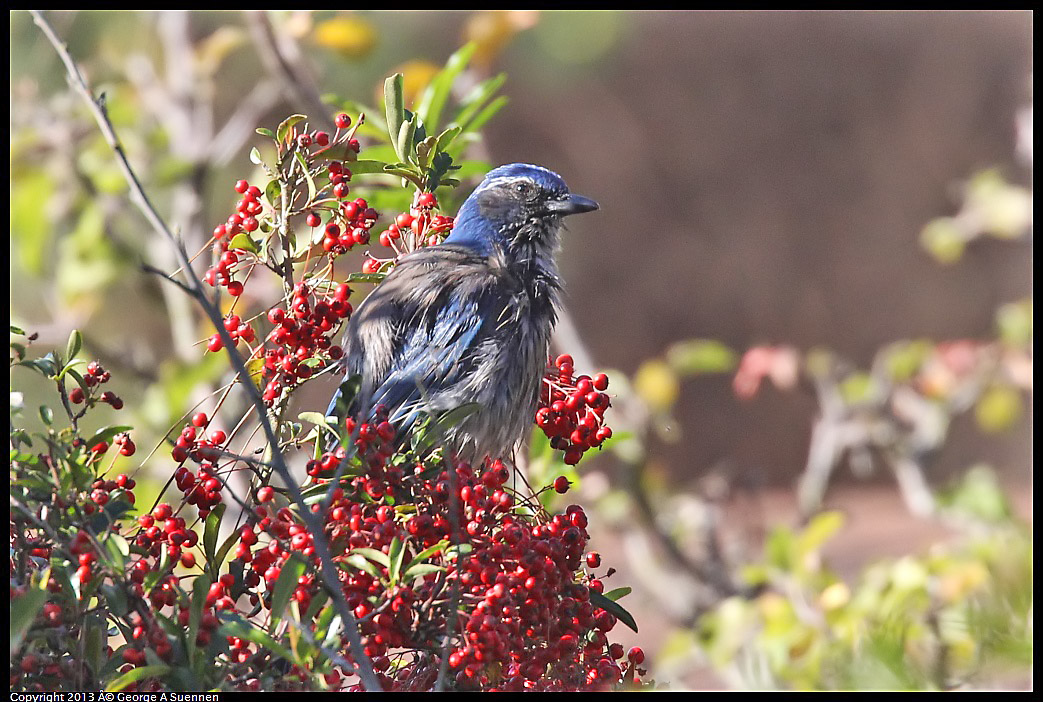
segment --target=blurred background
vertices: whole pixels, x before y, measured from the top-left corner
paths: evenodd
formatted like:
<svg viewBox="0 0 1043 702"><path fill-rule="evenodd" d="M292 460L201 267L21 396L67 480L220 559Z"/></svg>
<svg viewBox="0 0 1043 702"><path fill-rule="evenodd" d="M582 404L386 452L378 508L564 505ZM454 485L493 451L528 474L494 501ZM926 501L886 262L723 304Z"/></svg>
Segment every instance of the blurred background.
<svg viewBox="0 0 1043 702"><path fill-rule="evenodd" d="M471 40L478 49L456 92L503 71L508 105L488 123L472 157L492 163L532 162L562 173L572 190L599 200L601 211L570 223L561 256L569 312L558 341L594 369L613 369L615 449L581 463L574 499L594 509L593 544L618 571L610 584L635 588L621 603L633 612L642 630L618 635L650 653L650 675L675 689L737 687L1026 687L1031 656L1031 594L1021 620L1001 666L984 665L994 652L966 624L927 633L929 654L896 653L912 663L858 667L870 657L856 643L838 654L840 615L856 618L865 569L884 557L922 565L924 594L972 560L986 573L937 608L1032 587L1017 576L1000 583L997 545L965 562L957 554L967 536L947 507L993 500L985 535L1007 543L1031 521L1031 15L1027 12L319 12L54 12L48 17L106 106L129 156L165 218L196 252L233 205L232 183L256 171L247 158L258 126L272 128L293 111L329 117L348 99L379 108L384 77L401 70L409 103L457 48ZM173 256L126 200L126 185L81 99L67 89L64 68L27 13L11 14L11 322L40 335L32 350L62 345L73 327L84 331L85 354L109 366L143 445L154 443L228 372L221 357L200 360L207 327L179 292L140 272L140 261L173 271ZM788 603L792 620L772 618L781 579L820 598L822 623ZM317 381L300 402L320 410L331 389ZM937 670L917 655L953 661L941 679L901 668ZM46 389L15 369L11 380L29 397ZM828 529L811 517L824 507L841 517ZM146 466L160 486L168 467L159 458ZM534 459L534 472L566 469ZM777 554L794 547L800 565Z"/></svg>

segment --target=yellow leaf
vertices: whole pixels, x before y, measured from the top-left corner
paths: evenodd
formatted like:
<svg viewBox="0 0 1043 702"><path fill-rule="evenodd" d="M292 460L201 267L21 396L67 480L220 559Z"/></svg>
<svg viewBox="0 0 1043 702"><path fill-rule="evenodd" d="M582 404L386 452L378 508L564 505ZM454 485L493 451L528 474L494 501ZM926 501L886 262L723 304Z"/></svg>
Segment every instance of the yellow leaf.
<svg viewBox="0 0 1043 702"><path fill-rule="evenodd" d="M996 385L986 391L979 400L975 408L975 417L982 430L991 433L999 432L1007 429L1021 418L1022 410L1022 403L1020 393L1014 388L1004 385Z"/></svg>
<svg viewBox="0 0 1043 702"><path fill-rule="evenodd" d="M369 54L377 42L377 32L371 23L357 16L350 15L337 17L321 22L316 26L313 36L315 42L321 46L338 52L348 58L359 59Z"/></svg>
<svg viewBox="0 0 1043 702"><path fill-rule="evenodd" d="M262 391L264 390L263 384L264 358L254 358L246 361L245 365L251 380L258 389Z"/></svg>
<svg viewBox="0 0 1043 702"><path fill-rule="evenodd" d="M465 28L465 42L475 42L477 48L473 59L477 65L488 67L511 41L518 32L533 26L539 21L539 12L531 10L487 10L478 12L471 16Z"/></svg>
<svg viewBox="0 0 1043 702"><path fill-rule="evenodd" d="M207 75L214 75L225 58L234 50L244 43L246 38L242 29L229 25L225 25L220 27L199 43L196 50L197 58L201 72Z"/></svg>
<svg viewBox="0 0 1043 702"><path fill-rule="evenodd" d="M939 263L948 264L954 263L960 259L964 251L966 237L952 218L943 217L932 220L924 228L921 233L921 244Z"/></svg>
<svg viewBox="0 0 1043 702"><path fill-rule="evenodd" d="M667 363L658 359L653 359L643 363L636 373L634 380L634 388L638 395L652 408L659 411L665 411L672 407L678 398L680 391L679 381L676 375Z"/></svg>
<svg viewBox="0 0 1043 702"><path fill-rule="evenodd" d="M832 611L845 606L850 600L850 590L844 582L840 581L832 584L823 590L819 596L819 604L825 611Z"/></svg>

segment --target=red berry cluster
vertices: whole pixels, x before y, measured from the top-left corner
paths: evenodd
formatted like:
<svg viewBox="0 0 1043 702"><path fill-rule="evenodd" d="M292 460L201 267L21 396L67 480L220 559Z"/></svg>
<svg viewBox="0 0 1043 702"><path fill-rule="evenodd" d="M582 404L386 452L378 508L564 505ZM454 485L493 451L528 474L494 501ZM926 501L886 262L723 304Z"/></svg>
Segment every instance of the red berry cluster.
<svg viewBox="0 0 1043 702"><path fill-rule="evenodd" d="M144 617L138 612L131 612L129 618L129 623L132 627L130 641L122 650L121 657L127 665L123 668L128 671L134 667L147 666L145 648L151 648L159 658L165 661L170 661L173 653L173 647L164 629L154 617Z"/></svg>
<svg viewBox="0 0 1043 702"><path fill-rule="evenodd" d="M376 272L387 263L404 254L424 246L433 246L441 243L452 229L454 222L452 217L433 213L438 206L436 196L432 193L419 193L410 212L399 213L392 224L380 233L378 240L382 246L393 249L396 255L393 259L379 259L372 256L364 263L363 272Z"/></svg>
<svg viewBox="0 0 1043 702"><path fill-rule="evenodd" d="M249 323L245 322L236 314L231 313L223 319L223 325L232 340L238 342L240 339L248 343L252 342L257 338L253 328ZM224 343L219 333L215 333L209 339L207 345L207 349L212 352L220 351L223 347Z"/></svg>
<svg viewBox="0 0 1043 702"><path fill-rule="evenodd" d="M331 342L342 321L350 316L352 307L348 300L352 289L346 284L339 284L330 292L323 292L302 281L294 287L292 300L288 308L275 307L269 310L267 317L274 327L267 338L276 348L259 348L255 353L264 361L262 377L263 401L270 406L288 389L307 379L330 363L343 357L343 348Z"/></svg>
<svg viewBox="0 0 1043 702"><path fill-rule="evenodd" d="M203 280L213 287L224 286L230 296L238 297L243 293L244 287L243 283L232 278L244 252L229 249L232 239L241 232L251 233L260 227L260 219L264 211L264 206L260 200L262 192L257 186L251 185L245 180L238 180L233 189L242 196L236 205L235 212L229 216L227 222L216 227L213 232L214 243L213 252L217 261L215 265L208 269Z"/></svg>
<svg viewBox="0 0 1043 702"><path fill-rule="evenodd" d="M133 583L139 585L144 582L145 576L157 568L164 549L170 562L180 561L186 567L195 566L195 555L183 549L194 547L199 540L196 532L187 528L185 518L174 516L173 509L169 503L161 503L150 512L136 518L140 529L135 538L135 545L145 551L145 556L132 564L130 578ZM176 591L160 583L149 593L145 593L141 587L133 588L138 596L148 596L155 605L160 607L174 604L177 600Z"/></svg>
<svg viewBox="0 0 1043 702"><path fill-rule="evenodd" d="M114 480L97 479L91 485L87 500L83 504L84 513L89 515L108 504L112 499L124 499L132 505L136 501L132 491L137 483L123 473Z"/></svg>
<svg viewBox="0 0 1043 702"><path fill-rule="evenodd" d="M222 482L215 477L218 468L217 463L222 449L227 439L226 433L219 429L211 431L209 437L203 436L203 432L211 421L205 413L199 412L193 416L190 423L186 425L178 436L171 451L171 456L179 465L174 474L174 478L178 489L184 493L185 502L197 507L200 517L205 518L214 507L222 502ZM194 473L183 464L190 459L199 465L198 473Z"/></svg>
<svg viewBox="0 0 1043 702"><path fill-rule="evenodd" d="M344 201L334 210L325 227L322 248L333 257L350 250L356 245L367 245L370 240L370 231L379 217L379 213L369 205L365 199L361 197L351 201ZM342 181L334 186L334 193L341 192L340 198L347 197L348 193L346 181ZM321 224L321 218L313 212L307 216L306 220L309 226L316 227ZM331 180L345 174L350 178L350 171L345 168L335 173L331 172ZM329 168L340 167L340 162L331 162Z"/></svg>
<svg viewBox="0 0 1043 702"><path fill-rule="evenodd" d="M95 392L94 387L106 383L111 379L111 374L97 361L91 361L87 367L86 373L83 377L84 384L87 388L89 395L84 392L83 388L78 385L69 391L67 399L74 404L80 404L86 402L89 407L98 401L108 404L114 409L118 410L122 409L124 403L113 391L104 391L95 400L94 396Z"/></svg>
<svg viewBox="0 0 1043 702"><path fill-rule="evenodd" d="M555 359L553 365L548 367L544 380L539 407L536 413L536 423L549 439L552 447L565 451L564 462L574 466L587 450L598 447L613 434L610 428L604 422L604 413L610 405L610 398L605 392L608 386L608 378L603 372L593 377L583 375L573 378L573 358L565 353Z"/></svg>
<svg viewBox="0 0 1043 702"><path fill-rule="evenodd" d="M588 539L586 514L575 504L556 517L514 511L521 498L508 484L512 472L500 461L489 461L480 471L454 459L451 475L438 461L434 466L418 463L408 471L393 451L394 426L381 417L357 427L348 419L345 429L355 431L364 471L336 489L325 516L326 534L337 562L343 562L342 585L347 602L359 619L363 645L386 690L430 689L437 677L442 640L447 627L455 627L448 662L457 689L532 690L604 689L623 680L622 647L608 643L607 635L616 623L614 616L590 603L589 591L603 586L580 569L601 564L599 556L583 556ZM264 582L266 594L272 590L288 558L295 552L314 561L314 546L308 531L292 511L260 505L254 512L255 523L242 528L235 558L243 562L247 589ZM403 564L427 548L429 568L388 588L389 566L374 562L370 568L358 567L358 550L388 554L397 542L406 552ZM320 590L313 577L301 577L292 596L303 612ZM340 448L309 464L313 477L333 471L345 452ZM395 665L393 651L404 648L430 652L407 665ZM448 544L466 542L471 551L457 555ZM446 619L457 597L459 612ZM410 507L398 509L383 500Z"/></svg>

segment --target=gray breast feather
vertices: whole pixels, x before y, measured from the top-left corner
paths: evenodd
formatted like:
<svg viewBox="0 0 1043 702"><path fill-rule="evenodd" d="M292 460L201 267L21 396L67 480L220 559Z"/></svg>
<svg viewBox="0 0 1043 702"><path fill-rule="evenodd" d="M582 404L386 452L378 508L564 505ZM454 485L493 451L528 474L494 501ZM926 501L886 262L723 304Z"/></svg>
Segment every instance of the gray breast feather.
<svg viewBox="0 0 1043 702"><path fill-rule="evenodd" d="M444 410L475 402L481 408L448 432L447 441L461 457L481 459L484 455L507 456L525 435L533 419L547 357L553 323L557 277L555 270L545 270L543 284L518 278L502 260L483 258L466 249L441 246L423 249L402 258L392 273L376 288L351 317L345 337L347 371L362 374L361 398L368 398L384 382L411 333L420 325L437 323L440 311L452 300L480 300L484 320L469 350L455 363L466 364L466 373L457 374L458 381L441 385L434 383L424 394L424 410ZM429 362L437 367L443 349L433 346ZM541 303L533 295L549 293L550 297Z"/></svg>

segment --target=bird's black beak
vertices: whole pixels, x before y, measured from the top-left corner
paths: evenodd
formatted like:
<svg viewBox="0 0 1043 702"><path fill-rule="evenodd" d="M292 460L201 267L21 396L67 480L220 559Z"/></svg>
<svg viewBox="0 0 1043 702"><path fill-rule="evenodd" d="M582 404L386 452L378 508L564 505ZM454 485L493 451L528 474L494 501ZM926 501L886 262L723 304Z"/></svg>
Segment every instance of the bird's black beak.
<svg viewBox="0 0 1043 702"><path fill-rule="evenodd" d="M549 213L563 216L587 212L599 209L598 203L590 198L575 194L570 194L567 199L561 200L555 200L548 202L547 209Z"/></svg>

